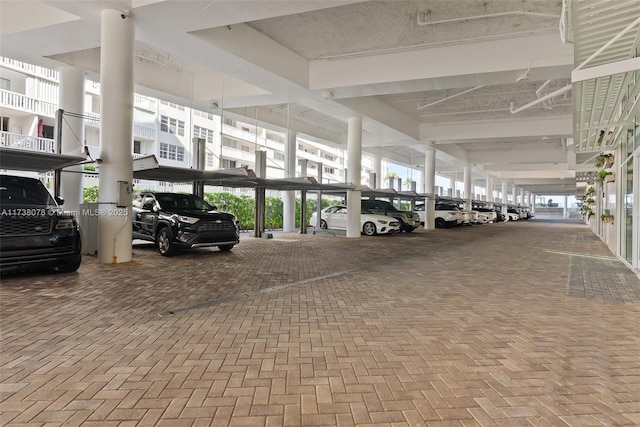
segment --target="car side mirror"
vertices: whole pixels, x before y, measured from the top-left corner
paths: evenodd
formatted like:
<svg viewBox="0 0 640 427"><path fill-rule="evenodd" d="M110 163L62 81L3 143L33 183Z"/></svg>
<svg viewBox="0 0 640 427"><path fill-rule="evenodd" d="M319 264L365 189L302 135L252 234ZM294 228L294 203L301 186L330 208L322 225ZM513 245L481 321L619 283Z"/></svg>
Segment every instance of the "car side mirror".
<svg viewBox="0 0 640 427"><path fill-rule="evenodd" d="M61 206L64 204L64 198L63 198L60 196L55 196L55 200L58 205Z"/></svg>
<svg viewBox="0 0 640 427"><path fill-rule="evenodd" d="M212 205L213 210L218 210L218 207L216 205Z"/></svg>

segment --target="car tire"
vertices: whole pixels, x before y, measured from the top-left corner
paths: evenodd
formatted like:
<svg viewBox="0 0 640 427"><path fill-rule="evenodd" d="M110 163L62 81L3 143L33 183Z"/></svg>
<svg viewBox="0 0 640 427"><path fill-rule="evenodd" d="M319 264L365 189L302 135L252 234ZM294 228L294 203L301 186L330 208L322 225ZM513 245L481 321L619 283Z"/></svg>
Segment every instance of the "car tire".
<svg viewBox="0 0 640 427"><path fill-rule="evenodd" d="M377 234L377 230L375 224L371 222L366 222L363 226L363 233L368 236L373 236Z"/></svg>
<svg viewBox="0 0 640 427"><path fill-rule="evenodd" d="M230 245L219 245L218 247L220 251L224 252L228 252L235 246L232 244L228 244Z"/></svg>
<svg viewBox="0 0 640 427"><path fill-rule="evenodd" d="M442 218L435 218L435 227L438 228L447 228L447 226L446 221Z"/></svg>
<svg viewBox="0 0 640 427"><path fill-rule="evenodd" d="M167 257L172 256L175 252L175 246L173 242L173 234L170 228L164 225L158 232L156 238L156 245L160 254Z"/></svg>
<svg viewBox="0 0 640 427"><path fill-rule="evenodd" d="M77 259L71 262L58 265L57 269L61 273L68 273L77 271L80 267L82 259L80 255Z"/></svg>
<svg viewBox="0 0 640 427"><path fill-rule="evenodd" d="M404 231L407 233L409 233L413 232L415 228L412 226L405 225Z"/></svg>
<svg viewBox="0 0 640 427"><path fill-rule="evenodd" d="M328 226L325 220L321 220L320 224L320 228L323 229L328 229Z"/></svg>

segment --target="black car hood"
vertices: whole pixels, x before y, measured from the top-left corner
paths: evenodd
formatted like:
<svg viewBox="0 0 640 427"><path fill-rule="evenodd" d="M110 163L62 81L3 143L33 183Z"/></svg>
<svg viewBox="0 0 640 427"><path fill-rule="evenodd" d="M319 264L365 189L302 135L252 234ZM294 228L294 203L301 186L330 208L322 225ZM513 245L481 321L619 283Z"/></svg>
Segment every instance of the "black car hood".
<svg viewBox="0 0 640 427"><path fill-rule="evenodd" d="M163 211L162 214L169 216L173 215L186 216L203 220L231 220L235 219L235 216L231 214L226 212L215 211L211 211L177 210L172 210L170 211Z"/></svg>

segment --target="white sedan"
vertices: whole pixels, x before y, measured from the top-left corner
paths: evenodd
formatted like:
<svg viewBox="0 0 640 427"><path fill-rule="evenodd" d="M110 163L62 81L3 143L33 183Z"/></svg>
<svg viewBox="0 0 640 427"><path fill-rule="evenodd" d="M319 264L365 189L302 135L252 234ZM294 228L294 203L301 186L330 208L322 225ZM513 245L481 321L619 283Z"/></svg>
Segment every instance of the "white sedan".
<svg viewBox="0 0 640 427"><path fill-rule="evenodd" d="M386 234L396 232L400 232L400 224L398 220L390 216L369 213L368 211L364 210L361 213L361 231L366 235L370 236L378 234ZM334 205L326 208L321 211L321 217L320 228L325 229L331 229L346 230L347 226L347 207L343 205ZM311 215L310 222L311 226L317 227L317 211Z"/></svg>

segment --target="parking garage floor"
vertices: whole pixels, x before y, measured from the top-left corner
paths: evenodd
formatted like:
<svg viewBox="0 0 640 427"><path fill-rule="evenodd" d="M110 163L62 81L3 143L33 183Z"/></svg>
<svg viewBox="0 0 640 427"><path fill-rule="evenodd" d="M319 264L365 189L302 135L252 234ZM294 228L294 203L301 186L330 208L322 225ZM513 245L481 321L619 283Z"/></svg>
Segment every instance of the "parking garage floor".
<svg viewBox="0 0 640 427"><path fill-rule="evenodd" d="M230 254L206 248L163 259L150 245L134 245L134 262L105 266L86 256L77 274L3 276L0 288L1 343L0 424L8 426L452 426L640 426L640 282L581 222L533 220L355 239L342 236L276 233L273 239L244 238Z"/></svg>

